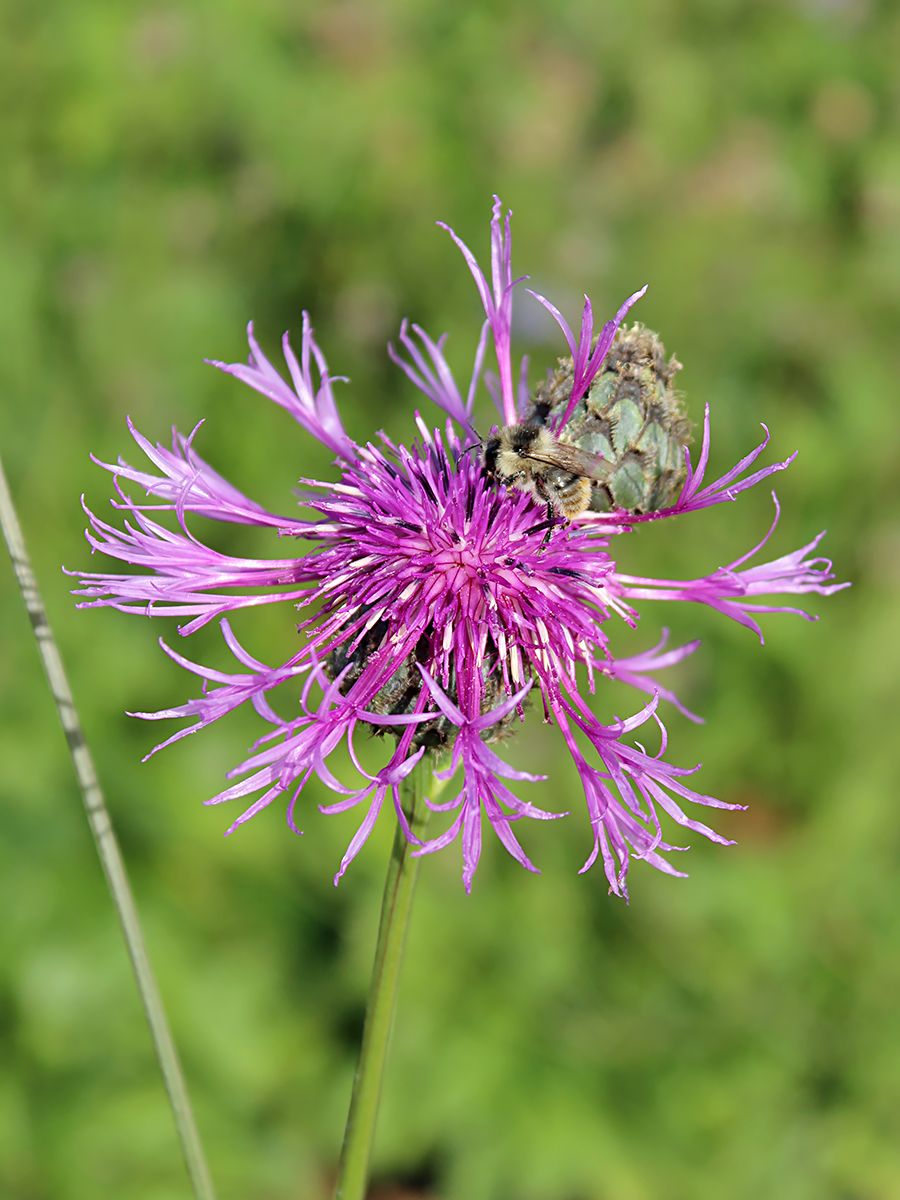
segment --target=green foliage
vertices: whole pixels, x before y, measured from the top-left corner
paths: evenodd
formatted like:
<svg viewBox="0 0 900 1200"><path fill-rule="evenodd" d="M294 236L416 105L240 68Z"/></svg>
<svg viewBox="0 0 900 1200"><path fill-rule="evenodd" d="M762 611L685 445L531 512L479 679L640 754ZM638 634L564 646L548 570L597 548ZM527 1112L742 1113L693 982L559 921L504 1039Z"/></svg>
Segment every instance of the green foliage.
<svg viewBox="0 0 900 1200"><path fill-rule="evenodd" d="M256 498L282 509L298 476L328 471L328 457L265 402L202 365L202 356L241 359L248 317L267 346L308 307L333 369L354 379L342 395L351 435L410 434L414 393L382 352L404 314L450 336L450 359L467 365L481 319L471 282L436 218L446 219L483 255L492 191L514 207L515 265L572 317L587 289L601 315L649 280L639 313L686 365L679 380L695 423L713 402L713 468L729 466L769 423L775 454L802 453L778 485L785 511L779 553L829 525L828 549L855 589L819 604L821 625L772 618L765 648L703 611L660 612L677 636L703 635L704 651L672 680L708 725L670 720L673 759L704 762L704 788L752 807L721 822L738 847L693 846L686 883L634 867L630 908L607 899L601 874L577 877L589 835L552 731L538 727L513 753L553 778L533 799L575 814L528 841L544 875L526 876L492 844L468 900L452 853L428 860L422 870L376 1160L380 1178L428 1177L443 1200L880 1199L900 1194L896 895L898 759L893 721L900 640L896 409L900 304L900 155L897 148L896 7L875 4L690 2L437 4L436 0L125 5L7 2L2 17L2 446L23 523L130 867L222 1199L326 1195L346 1112L390 832L385 825L336 892L330 882L354 822L318 816L311 788L300 840L273 809L224 842L225 813L200 807L259 729L247 713L140 766L155 731L120 714L181 701L188 682L155 648L158 626L109 612L74 612L59 566L86 563L78 494L102 507L109 484L86 457L126 451L125 413L154 438L204 419L200 453ZM152 1199L186 1194L186 1181L129 971L11 574L2 591L0 930L0 1194L37 1200ZM771 517L765 494L622 544L629 570L687 576L724 563L755 541ZM549 317L523 303L519 316L537 380L561 350ZM292 614L272 612L239 628L261 657L284 658ZM235 530L225 544L267 554L266 539ZM197 654L222 652L213 632L197 635ZM652 613L629 645L655 641Z"/></svg>

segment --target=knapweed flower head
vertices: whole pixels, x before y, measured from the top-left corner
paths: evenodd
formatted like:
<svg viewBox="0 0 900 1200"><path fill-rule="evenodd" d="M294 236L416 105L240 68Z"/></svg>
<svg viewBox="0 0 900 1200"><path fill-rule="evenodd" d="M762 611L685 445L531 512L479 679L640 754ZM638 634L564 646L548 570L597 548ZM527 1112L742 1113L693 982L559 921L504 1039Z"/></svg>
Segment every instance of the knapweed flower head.
<svg viewBox="0 0 900 1200"><path fill-rule="evenodd" d="M527 870L536 870L517 837L517 821L564 816L538 808L519 794L536 777L511 766L501 751L526 716L552 723L576 766L591 833L585 870L601 863L611 892L624 897L632 857L674 876L672 823L721 843L728 842L695 815L704 808L737 808L689 786L695 769L669 764L660 706L671 703L692 717L656 674L694 652L697 642L670 649L664 641L626 657L613 655L608 634L617 623L633 627L643 603L679 600L705 604L757 632L760 613L803 612L773 597L836 590L829 561L814 556L821 535L798 551L756 564L773 530L759 544L702 578L678 580L632 576L619 571L611 546L615 534L732 500L793 461L755 467L769 436L714 482L706 481L710 444L709 408L696 461L681 444L674 501L654 511L589 511L568 521L526 489L506 486L484 466L476 431L475 398L485 389L496 404L501 428L537 419L525 363L514 365L511 340L514 281L511 263L510 218L494 200L489 273L451 230L476 284L485 315L469 381L460 387L444 356L444 343L405 321L389 355L433 407L415 415L410 445L396 444L383 434L361 444L353 440L341 421L329 370L304 313L299 357L284 336L285 373L275 368L250 332L248 364L213 364L279 405L336 457L329 480L302 479L299 515L274 515L229 484L195 451L196 434L173 433L171 450L128 427L150 466L100 463L114 475L121 525L109 524L89 511L91 548L138 571L81 573L80 604L180 620L183 637L216 620L234 666L214 670L162 643L168 656L203 683L198 696L174 707L137 717L188 721L162 747L209 725L242 704L251 704L267 728L247 758L230 772L231 785L206 802L241 806L227 833L278 800L295 832L306 785L313 775L339 797L322 811L359 810L361 821L336 874L340 879L386 807L414 841L400 800L404 780L427 755L451 798L427 801L445 824L415 851L423 855L461 841L464 886L470 889L487 829ZM551 302L536 296L562 328L570 353L540 395L555 438L580 419L624 318L644 289L631 296L595 337L592 303L586 299L577 337ZM205 544L190 527L192 515L265 528L298 553L260 559L230 557ZM238 640L227 615L268 604L283 605L287 657L277 666L258 661ZM592 712L590 697L610 677L632 686L641 696L636 713L607 725ZM374 774L361 764L356 739L371 730L383 732L384 763ZM331 757L345 747L359 777L352 787L336 776ZM650 754L634 736L646 724L659 726L661 749ZM291 703L286 713L270 694L287 683ZM133 500L128 485L142 489L148 500Z"/></svg>

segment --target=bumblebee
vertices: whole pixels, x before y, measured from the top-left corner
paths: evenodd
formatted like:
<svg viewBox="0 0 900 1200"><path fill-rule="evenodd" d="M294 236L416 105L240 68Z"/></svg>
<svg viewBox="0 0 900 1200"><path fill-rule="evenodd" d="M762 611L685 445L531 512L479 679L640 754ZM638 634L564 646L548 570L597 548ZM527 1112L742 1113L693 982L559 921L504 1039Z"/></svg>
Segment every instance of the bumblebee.
<svg viewBox="0 0 900 1200"><path fill-rule="evenodd" d="M591 507L592 481L602 482L608 479L612 464L601 457L560 441L548 428L536 422L505 426L484 445L484 465L488 476L507 487L525 491L547 507L549 521L555 511L570 520Z"/></svg>

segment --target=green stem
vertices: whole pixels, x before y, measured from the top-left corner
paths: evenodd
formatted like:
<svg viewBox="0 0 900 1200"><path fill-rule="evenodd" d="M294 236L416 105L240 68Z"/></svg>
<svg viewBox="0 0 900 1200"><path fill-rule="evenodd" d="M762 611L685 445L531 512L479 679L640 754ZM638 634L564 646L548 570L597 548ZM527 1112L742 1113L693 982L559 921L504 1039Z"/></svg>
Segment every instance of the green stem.
<svg viewBox="0 0 900 1200"><path fill-rule="evenodd" d="M398 982L419 860L411 854L413 848L398 825L386 878L371 982L365 1018L362 1042L342 1149L335 1200L365 1200L369 1165L396 1002ZM413 833L422 835L429 811L423 800L427 788L433 797L437 792L432 780L432 765L424 758L402 784L401 802Z"/></svg>
<svg viewBox="0 0 900 1200"><path fill-rule="evenodd" d="M163 1004L150 963L136 907L123 860L74 703L58 648L55 642L38 588L7 482L0 461L0 522L50 687L67 740L90 829L118 915L158 1059L196 1200L214 1200L214 1191L193 1114L184 1077Z"/></svg>

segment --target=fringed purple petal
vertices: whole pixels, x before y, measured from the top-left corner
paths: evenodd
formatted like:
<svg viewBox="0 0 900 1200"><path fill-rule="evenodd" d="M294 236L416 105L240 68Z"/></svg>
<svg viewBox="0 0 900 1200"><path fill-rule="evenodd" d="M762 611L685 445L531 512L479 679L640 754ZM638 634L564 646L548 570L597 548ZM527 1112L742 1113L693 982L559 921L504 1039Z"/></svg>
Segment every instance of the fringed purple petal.
<svg viewBox="0 0 900 1200"><path fill-rule="evenodd" d="M701 643L697 640L663 653L668 640L668 630L664 629L659 643L651 650L635 655L624 657L612 657L595 665L603 674L617 679L651 695L655 693L662 699L673 705L680 713L695 723L702 724L703 719L684 706L675 693L661 685L655 677L655 672L676 664L696 651Z"/></svg>
<svg viewBox="0 0 900 1200"><path fill-rule="evenodd" d="M819 545L823 533L798 550L752 568L737 569L766 545L777 525L781 511L774 492L775 516L770 528L757 545L727 566L698 579L684 581L618 574L617 579L624 597L630 600L677 600L705 604L753 630L763 642L763 635L752 614L766 612L792 613L810 620L815 618L803 610L788 606L763 605L754 601L757 596L768 595L816 593L827 596L848 587L849 583L831 583L834 578L831 561L824 558L806 558Z"/></svg>
<svg viewBox="0 0 900 1200"><path fill-rule="evenodd" d="M273 527L283 534L303 533L311 523L273 514L252 501L211 468L193 449L193 442L203 422L198 423L187 437L172 428L172 450L159 443L152 443L138 431L128 417L127 425L136 443L160 473L154 474L132 468L120 457L116 464L107 463L92 455L92 460L112 474L118 483L125 479L136 483L149 495L159 497L162 503L152 505L113 501L113 507L144 511L175 512L182 524L184 514L190 512L209 518L226 522Z"/></svg>
<svg viewBox="0 0 900 1200"><path fill-rule="evenodd" d="M441 221L439 226L447 231L461 252L475 282L487 319L496 353L500 382L500 411L504 424L514 424L517 418L517 408L511 354L512 297L514 287L526 277L513 281L511 262L511 210L504 215L501 200L495 194L491 222L491 280L490 284L471 251L450 227Z"/></svg>
<svg viewBox="0 0 900 1200"><path fill-rule="evenodd" d="M472 432L471 415L477 378L480 372L484 340L479 345L467 398L464 403L443 352L444 338L434 342L420 326L413 324L411 328L422 344L423 352L409 333L409 324L404 318L400 331L400 343L412 362L407 362L389 342L388 350L389 357L407 376L417 388L465 429Z"/></svg>
<svg viewBox="0 0 900 1200"><path fill-rule="evenodd" d="M197 618L181 631L186 634L233 610L306 597L307 588L283 591L284 586L314 578L307 560L297 558L276 560L241 559L219 553L185 531L177 532L167 529L128 503L134 523L126 522L122 530L103 521L83 504L91 525L85 535L93 550L133 566L149 568L152 574L124 575L106 572L66 572L78 576L81 585L72 593L80 598L79 607L105 606L145 615L192 616ZM266 594L232 595L218 589L258 587L277 589Z"/></svg>
<svg viewBox="0 0 900 1200"><path fill-rule="evenodd" d="M165 653L181 667L205 680L203 695L178 706L153 712L132 712L127 715L146 720L187 718L194 719L194 724L180 730L155 747L144 758L144 762L159 750L213 723L248 701L254 704L259 712L269 712L273 723L282 721L269 709L261 709L260 700L263 695L291 679L301 676L310 670L311 664L301 651L279 667L269 668L249 658L239 645L226 620L221 621L223 636L237 658L252 669L246 673L228 673L211 669L188 659L171 648L160 638L160 644ZM206 686L209 681L221 685L210 689Z"/></svg>
<svg viewBox="0 0 900 1200"><path fill-rule="evenodd" d="M630 309L647 291L647 284L626 299L612 319L604 324L595 342L593 331L593 311L590 299L585 296L580 333L577 342L568 324L556 306L540 294L529 290L530 294L553 316L563 333L573 359L573 380L572 391L565 410L554 426L554 432L559 432L569 421L578 403L587 392L600 370L620 325Z"/></svg>
<svg viewBox="0 0 900 1200"><path fill-rule="evenodd" d="M596 523L610 532L617 532L636 525L699 510L735 500L737 496L773 475L790 467L796 457L796 451L785 459L745 475L744 474L768 446L770 437L767 427L763 425L764 439L728 471L706 487L701 487L707 467L710 447L710 409L707 403L705 410L701 450L696 467L692 465L689 449L685 448L687 471L685 483L676 505L648 513L630 513L618 512L608 517L602 516Z"/></svg>
<svg viewBox="0 0 900 1200"><path fill-rule="evenodd" d="M470 891L482 848L482 817L487 816L490 826L512 857L529 871L538 872L509 828L509 821L526 817L537 819L553 819L566 814L550 813L523 802L500 782L501 778L532 781L542 777L515 770L501 760L482 739L483 732L505 719L524 699L530 684L489 711L473 719L467 719L461 709L450 700L429 673L421 665L420 670L431 695L446 717L458 726L451 767L436 774L443 779L449 779L461 765L463 772L463 787L452 800L442 803L428 802L432 811L461 811L448 830L425 843L417 853L431 853L446 846L462 834L463 879L466 890Z"/></svg>
<svg viewBox="0 0 900 1200"><path fill-rule="evenodd" d="M247 330L250 353L248 365L230 364L209 359L210 364L238 379L281 406L306 430L346 461L351 462L356 459L356 447L346 434L339 417L332 389L334 378L329 375L326 361L315 341L308 314L304 311L300 362L290 347L287 333L283 338L282 347L292 380L293 388L278 373L259 347L254 335L252 321ZM316 384L313 375L313 362L320 381Z"/></svg>

